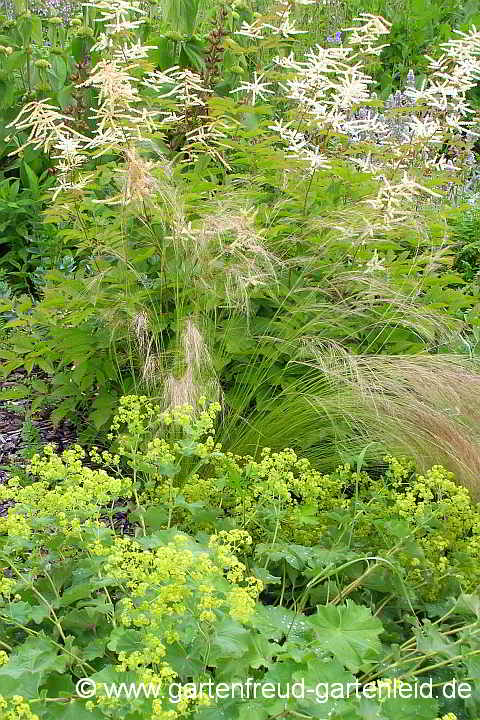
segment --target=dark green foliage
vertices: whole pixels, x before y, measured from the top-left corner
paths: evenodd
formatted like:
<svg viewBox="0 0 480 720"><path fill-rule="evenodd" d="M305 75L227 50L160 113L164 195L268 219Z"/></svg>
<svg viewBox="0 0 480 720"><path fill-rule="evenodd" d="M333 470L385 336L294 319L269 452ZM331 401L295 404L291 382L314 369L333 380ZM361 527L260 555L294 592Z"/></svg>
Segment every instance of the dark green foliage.
<svg viewBox="0 0 480 720"><path fill-rule="evenodd" d="M466 210L453 226L453 231L452 235L456 244L455 251L455 268L463 277L467 283L472 283L478 286L478 275L480 271L480 210L473 208L470 210Z"/></svg>

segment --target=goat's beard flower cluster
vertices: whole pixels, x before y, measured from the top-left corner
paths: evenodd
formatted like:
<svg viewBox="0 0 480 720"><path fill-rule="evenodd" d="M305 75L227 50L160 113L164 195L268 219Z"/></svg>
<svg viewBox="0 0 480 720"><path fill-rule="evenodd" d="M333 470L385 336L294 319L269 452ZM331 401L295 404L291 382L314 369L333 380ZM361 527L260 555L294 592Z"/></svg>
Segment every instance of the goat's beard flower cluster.
<svg viewBox="0 0 480 720"><path fill-rule="evenodd" d="M387 44L378 45L377 43L379 38L390 33L391 24L382 17L363 12L355 21L364 23L362 25L344 29L343 32L351 32L349 39L349 44L354 47L360 48L363 54L370 54L378 56Z"/></svg>
<svg viewBox="0 0 480 720"><path fill-rule="evenodd" d="M271 15L264 18L273 20L265 23L261 17L250 24L243 20L240 30L235 32L236 35L244 36L256 40L262 40L266 37L265 32L272 36L278 36L285 39L292 39L295 35L304 34L308 32L297 29L290 15L291 7L295 4L295 0L279 0ZM303 5L313 4L316 0L296 0L297 3Z"/></svg>
<svg viewBox="0 0 480 720"><path fill-rule="evenodd" d="M405 216L405 206L411 203L418 195L425 194L435 198L441 197L441 195L418 183L408 176L409 175L405 172L402 179L396 183L391 183L384 177L383 182L379 189L377 196L366 201L370 206L377 210L381 210L384 214L386 230L394 222L401 222Z"/></svg>
<svg viewBox="0 0 480 720"><path fill-rule="evenodd" d="M142 81L143 85L149 89L154 91L158 100L173 99L176 105L174 111L159 111L163 117L159 123L164 127L173 126L183 121L188 129L185 133L184 154L184 163L195 161L200 153L209 155L228 169L230 168L221 151L226 145L227 134L223 131L229 128L224 120L212 120L205 112L208 96L214 92L204 85L202 77L197 73L187 70L181 70L177 65L164 71L156 71L147 73Z"/></svg>
<svg viewBox="0 0 480 720"><path fill-rule="evenodd" d="M389 99L381 111L370 106L379 104L371 90L372 78L364 72L363 60L370 55L376 56L384 46L376 43L389 32L389 23L383 18L363 13L346 32L343 46L311 48L300 61L291 54L275 61L289 73L281 86L300 111L306 127L279 122L271 127L287 145L289 152L303 162L310 173L330 167L341 135L350 142L346 153L352 162L381 178L386 172L412 169L454 171L461 165L462 151L457 141L462 134L474 135L474 112L467 102L465 93L473 87L480 72L480 35L476 29L442 45L443 55L439 60L429 59L432 76L418 91L412 72L408 77L406 90ZM211 89L205 87L200 75L176 66L161 72L152 70L148 63L149 48L132 39L133 33L144 21L144 12L134 0L100 0L85 4L99 9L103 30L97 43L106 53L79 87L91 87L97 91L97 103L90 115L96 126L90 138L72 129L70 120L45 100L28 104L12 124L17 130L30 131L27 139L15 152L20 152L28 145L48 151L54 149L59 171L54 197L65 191L83 191L92 176L81 176L81 169L92 151L94 157L113 151L124 157L122 192L111 199L111 203L143 202L157 188L149 169L134 150L136 143L145 139L155 131L183 123L186 137L184 161L195 160L199 152L208 154L228 168L223 151L232 127L206 116L205 107ZM273 94L270 82L265 82L264 75L255 73L252 82L245 82L230 92L247 94L252 104ZM262 23L250 27L254 36L269 30L281 35L289 22L290 3L282 0L273 11L278 24ZM141 102L140 85L154 93L146 103ZM446 143L450 155L441 152ZM151 107L161 102L159 110Z"/></svg>
<svg viewBox="0 0 480 720"><path fill-rule="evenodd" d="M27 140L9 155L20 154L26 147L31 146L36 150L41 149L47 153L58 143L67 138L82 138L82 135L72 130L67 124L70 119L58 111L58 109L48 103L49 98L38 101L33 101L24 106L15 119L5 127L13 128L17 131L30 131Z"/></svg>
<svg viewBox="0 0 480 720"><path fill-rule="evenodd" d="M112 149L124 146L133 139L142 140L144 132L150 133L154 131L156 126L156 119L161 112L148 109L144 106L140 108L135 106L141 101L136 86L137 80L129 74L136 65L121 66L116 59L100 61L92 70L90 76L80 87L93 87L98 89L98 107L94 108L90 119L94 120L96 124L91 147L100 148L99 155Z"/></svg>
<svg viewBox="0 0 480 720"><path fill-rule="evenodd" d="M145 11L140 8L138 3L134 1L128 2L125 0L97 0L97 2L84 3L84 7L91 7L100 10L100 17L95 20L104 24L107 35L120 35L127 31L136 30L139 26L145 22L144 16L132 21L132 15L146 16Z"/></svg>
<svg viewBox="0 0 480 720"><path fill-rule="evenodd" d="M350 116L357 105L367 102L371 99L368 86L374 81L363 72L359 63L351 64L358 58L349 47L334 47L324 48L318 45L314 49L310 49L306 54L304 61L298 61L292 56L276 59L277 64L295 73L294 77L286 80L282 86L289 98L297 104L302 114L317 126L323 129L341 133L345 122Z"/></svg>
<svg viewBox="0 0 480 720"><path fill-rule="evenodd" d="M57 165L58 173L58 184L53 193L54 200L61 191L77 191L83 189L92 176L80 178L76 177L78 171L87 159L83 151L89 146L89 139L76 131L68 125L69 118L59 112L54 106L50 105L47 99L29 103L20 112L13 122L6 126L14 128L18 131L29 131L28 139L9 155L21 154L26 147L30 146L48 153L53 149L57 154L52 156L59 161Z"/></svg>
<svg viewBox="0 0 480 720"><path fill-rule="evenodd" d="M473 114L473 110L466 101L465 96L466 92L477 85L480 74L480 32L473 25L469 32L453 31L461 37L441 44L440 48L443 52L440 58L436 60L426 55L432 75L422 83L422 87L418 91L414 87L410 87L407 94L415 101L422 102L446 113L462 116Z"/></svg>
<svg viewBox="0 0 480 720"><path fill-rule="evenodd" d="M389 33L390 25L384 18L364 13L354 21L360 25L343 30L347 35L343 46L325 47L317 46L307 51L303 60L297 60L292 53L287 57L276 58L274 62L292 73L281 85L289 99L293 101L307 129L302 133L302 122L295 121L295 130L283 121L269 127L280 135L293 155L304 160L311 170L328 167L329 159L335 154L338 143L328 142L331 137L343 136L348 142L347 154L362 170L373 172L379 179L387 171L419 169L429 174L434 170L453 172L465 166L464 160L471 150L471 138L475 136L478 121L466 98L466 92L475 85L480 75L480 33L474 28L468 33L459 33L460 38L441 45L443 55L438 61L428 57L433 75L417 90L413 72L409 72L405 91L389 98L380 111L376 94L369 89L374 80L363 71L363 56L377 55L385 45L377 45L378 40ZM315 145L319 136L324 139L320 146ZM361 143L358 151L354 143Z"/></svg>
<svg viewBox="0 0 480 720"><path fill-rule="evenodd" d="M281 138L287 145L287 150L291 152L291 157L300 159L307 162L307 167L311 172L320 169L329 169L331 166L329 160L326 155L320 152L319 148L308 142L305 134L295 129L292 129L289 124L285 125L281 121L272 125L268 128L279 134Z"/></svg>
<svg viewBox="0 0 480 720"><path fill-rule="evenodd" d="M205 97L214 91L204 86L201 76L196 73L189 70L180 70L179 66L174 66L164 71L155 71L147 73L142 81L144 86L154 91L159 99L165 99L174 97L178 105L185 113L194 108L203 108L205 105ZM183 114L180 118L181 120L186 116ZM162 113L168 116L170 113ZM179 116L175 116L176 121Z"/></svg>
<svg viewBox="0 0 480 720"><path fill-rule="evenodd" d="M246 92L250 97L251 104L254 106L258 97L263 100L266 100L265 94L273 94L273 91L267 88L271 83L262 82L264 74L257 76L257 72L254 72L253 82L242 82L240 86L230 91L231 93Z"/></svg>
<svg viewBox="0 0 480 720"><path fill-rule="evenodd" d="M97 90L97 106L92 109L90 119L95 122L95 128L90 138L73 129L71 120L46 100L29 103L9 126L19 131L29 132L27 139L12 154L20 153L29 145L48 153L53 150L53 158L57 160L57 185L53 191L53 200L62 192L83 191L94 175L80 173L91 152L95 158L110 151L121 153L125 160L125 179L121 196L117 196L111 201L126 204L131 201L143 200L155 190L155 184L149 172L150 167L138 157L134 149L134 144L156 129L157 118L165 113L149 109L140 103L138 81L133 72L146 59L151 48L142 45L137 41L126 42L126 38L143 22L143 18L131 20L136 16L145 14L135 2L129 3L124 0L99 0L99 3L86 3L86 7L94 7L100 10L99 21L104 23L105 32L101 34L97 49L101 46L108 54L91 69L88 79L77 87L90 87Z"/></svg>
<svg viewBox="0 0 480 720"><path fill-rule="evenodd" d="M123 157L126 165L119 170L123 176L121 193L110 199L113 204L145 201L158 188L150 173L151 165L140 159L134 147L155 132L183 122L187 125L186 159L193 160L199 149L224 163L221 149L224 144L225 134L210 118L206 118L205 108L208 95L214 91L205 86L200 75L176 66L162 72L152 71L152 66L148 64L148 55L152 48L141 44L134 34L144 21L145 12L135 0L100 0L83 4L100 11L96 21L102 23L103 27L94 49L103 53L103 57L91 70L87 79L77 87L96 89L97 103L91 110L90 119L95 126L90 138L74 130L72 121L46 100L29 103L9 126L23 132L30 132L27 138L12 154L21 152L30 145L47 153L54 149L54 157L57 161L57 185L52 193L55 200L60 192L83 192L94 175L82 175L82 167L90 156L97 157L112 151ZM143 103L139 92L141 84L154 92L154 97ZM164 105L159 109L151 106L160 102Z"/></svg>

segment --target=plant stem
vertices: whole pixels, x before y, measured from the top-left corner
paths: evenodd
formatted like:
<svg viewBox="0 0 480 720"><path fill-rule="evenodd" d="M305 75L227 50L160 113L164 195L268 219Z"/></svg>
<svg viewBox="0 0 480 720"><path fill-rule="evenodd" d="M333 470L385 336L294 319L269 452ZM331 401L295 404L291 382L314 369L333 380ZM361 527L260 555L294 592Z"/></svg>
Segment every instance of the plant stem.
<svg viewBox="0 0 480 720"><path fill-rule="evenodd" d="M306 210L308 197L316 171L315 169L311 174L310 179L306 190L303 208L303 214L305 217L306 213Z"/></svg>

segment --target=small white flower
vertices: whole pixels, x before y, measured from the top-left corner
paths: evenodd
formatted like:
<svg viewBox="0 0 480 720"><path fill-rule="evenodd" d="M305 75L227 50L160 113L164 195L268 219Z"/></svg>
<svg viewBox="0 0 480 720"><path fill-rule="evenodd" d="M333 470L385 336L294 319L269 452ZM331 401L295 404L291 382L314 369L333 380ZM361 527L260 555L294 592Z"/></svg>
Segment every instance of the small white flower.
<svg viewBox="0 0 480 720"><path fill-rule="evenodd" d="M363 23L362 25L343 29L344 32L352 32L347 41L350 45L362 47L363 51L372 54L378 55L385 46L376 46L375 44L380 36L390 34L391 23L382 17L363 12L360 16L354 19L354 22Z"/></svg>
<svg viewBox="0 0 480 720"><path fill-rule="evenodd" d="M278 27L270 24L264 24L264 28L270 29L274 35L279 35L287 39L290 36L300 34L304 34L309 31L303 31L296 29L293 21L292 23L287 15L283 20Z"/></svg>
<svg viewBox="0 0 480 720"><path fill-rule="evenodd" d="M175 79L178 84L178 100L185 108L196 107L202 107L206 105L201 95L214 93L212 89L205 87L200 75L185 69L184 71L175 73Z"/></svg>
<svg viewBox="0 0 480 720"><path fill-rule="evenodd" d="M432 167L441 171L459 171L460 169L459 167L454 165L452 160L442 155L439 159L433 159L426 162L427 166Z"/></svg>
<svg viewBox="0 0 480 720"><path fill-rule="evenodd" d="M472 129L472 127L478 127L478 122L471 121L467 121L455 114L451 113L446 116L445 121L447 126L460 132L475 137L480 137L480 134Z"/></svg>
<svg viewBox="0 0 480 720"><path fill-rule="evenodd" d="M332 96L325 102L333 109L347 110L353 106L369 100L369 95L368 86L373 80L353 69L343 74L336 82L332 82L330 86L333 91Z"/></svg>
<svg viewBox="0 0 480 720"><path fill-rule="evenodd" d="M54 149L58 151L59 155L53 155L54 158L62 158L73 161L74 158L78 157L79 151L86 143L81 140L80 138L76 137L62 136L58 140L54 145Z"/></svg>
<svg viewBox="0 0 480 720"><path fill-rule="evenodd" d="M379 164L374 162L372 159L371 153L368 153L367 156L359 158L352 158L352 162L359 166L361 171L367 173L376 173L380 172L381 168Z"/></svg>
<svg viewBox="0 0 480 720"><path fill-rule="evenodd" d="M93 157L98 157L108 152L111 148L121 146L128 142L128 129L117 126L113 127L97 128L95 135L86 145L86 149L97 151L98 147L101 149L97 152L94 152Z"/></svg>
<svg viewBox="0 0 480 720"><path fill-rule="evenodd" d="M442 127L438 121L428 116L422 119L415 116L412 116L407 123L408 128L412 135L412 140L420 140L427 141L433 144L440 144L443 140Z"/></svg>
<svg viewBox="0 0 480 720"><path fill-rule="evenodd" d="M114 59L119 63L132 61L140 59L144 59L148 57L148 52L157 48L154 46L143 46L139 40L138 42L130 45L124 44L121 49L116 50L114 54Z"/></svg>
<svg viewBox="0 0 480 720"><path fill-rule="evenodd" d="M179 66L174 66L162 72L158 71L148 72L143 79L141 84L158 93L161 99L167 98L177 94L181 87L181 83L178 82L175 76L175 72L179 70ZM169 89L165 91L165 86L169 86Z"/></svg>
<svg viewBox="0 0 480 720"><path fill-rule="evenodd" d="M165 125L173 123L174 124L182 121L185 119L185 115L178 114L174 112L163 112L162 110L161 114L165 116L159 121L161 125Z"/></svg>
<svg viewBox="0 0 480 720"><path fill-rule="evenodd" d="M99 92L98 97L98 104L102 105L106 102L110 107L117 106L127 107L132 103L139 102L138 91L133 84L137 81L128 74L128 68L124 69L119 67L115 60L102 60L95 65L86 81L78 85L78 87L87 87L92 86L98 88Z"/></svg>
<svg viewBox="0 0 480 720"><path fill-rule="evenodd" d="M240 35L254 39L264 39L264 35L262 35L262 31L265 25L255 23L249 24L245 21L243 21L240 30L233 33L236 35Z"/></svg>
<svg viewBox="0 0 480 720"><path fill-rule="evenodd" d="M147 15L136 3L129 3L124 0L99 0L96 2L82 3L86 7L93 7L101 11L99 18L96 18L96 22L104 22L107 34L121 34L127 31L134 30L146 21L142 18L137 20L130 20L130 14Z"/></svg>
<svg viewBox="0 0 480 720"><path fill-rule="evenodd" d="M420 194L425 194L439 199L441 195L418 183L405 172L402 179L395 184L391 184L385 177L379 190L376 197L366 200L365 203L378 210L383 211L386 223L396 220L401 220L404 214L403 208L406 204L410 203Z"/></svg>
<svg viewBox="0 0 480 720"><path fill-rule="evenodd" d="M111 36L103 32L99 34L97 42L92 46L91 51L102 52L109 49L113 47L113 40Z"/></svg>
<svg viewBox="0 0 480 720"><path fill-rule="evenodd" d="M58 178L58 184L53 190L52 200L55 201L58 195L63 192L72 191L78 191L83 190L94 176L91 174L87 175L75 181L68 179L64 174L60 174Z"/></svg>
<svg viewBox="0 0 480 720"><path fill-rule="evenodd" d="M47 153L51 147L66 137L73 136L89 140L70 128L65 122L71 119L58 112L57 108L48 104L49 98L38 101L33 101L24 106L17 116L6 128L14 127L18 131L30 131L28 138L22 145L14 150L10 155L16 155L31 144L36 150L41 148Z"/></svg>
<svg viewBox="0 0 480 720"><path fill-rule="evenodd" d="M319 152L318 148L311 149L306 148L301 151L301 155L308 163L311 171L314 172L320 169L330 169L331 166L326 156Z"/></svg>
<svg viewBox="0 0 480 720"><path fill-rule="evenodd" d="M384 270L384 259L379 259L377 250L375 248L372 258L367 262L365 271L364 272L368 274L380 270Z"/></svg>
<svg viewBox="0 0 480 720"><path fill-rule="evenodd" d="M280 122L268 127L270 129L278 133L283 141L287 143L287 151L291 152L295 156L299 156L308 145L305 135L300 131L291 129L288 125L284 125Z"/></svg>
<svg viewBox="0 0 480 720"><path fill-rule="evenodd" d="M98 0L98 2L90 2L82 3L82 6L87 7L91 7L99 9L103 12L110 14L121 14L128 15L129 11L143 15L147 14L135 3L129 3L124 0Z"/></svg>
<svg viewBox="0 0 480 720"><path fill-rule="evenodd" d="M261 98L262 100L266 100L265 94L273 94L273 91L268 89L268 86L273 83L262 83L262 81L264 74L257 76L257 72L255 70L254 75L253 82L242 82L240 86L229 93L246 92L251 95L251 104L255 105L257 97Z"/></svg>

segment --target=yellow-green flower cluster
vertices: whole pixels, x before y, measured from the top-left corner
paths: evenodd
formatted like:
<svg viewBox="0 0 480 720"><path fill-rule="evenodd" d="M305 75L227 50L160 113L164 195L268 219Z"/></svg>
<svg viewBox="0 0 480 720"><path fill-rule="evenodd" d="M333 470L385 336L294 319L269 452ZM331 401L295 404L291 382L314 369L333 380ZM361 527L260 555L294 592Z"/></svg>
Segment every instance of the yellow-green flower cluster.
<svg viewBox="0 0 480 720"><path fill-rule="evenodd" d="M0 518L0 535L4 534L11 537L21 538L27 540L30 538L32 531L32 527L26 518L14 508L10 508L6 517Z"/></svg>
<svg viewBox="0 0 480 720"><path fill-rule="evenodd" d="M27 700L25 700L22 696L16 695L10 698L5 698L0 695L0 718L3 720L39 720L39 716L33 713Z"/></svg>
<svg viewBox="0 0 480 720"><path fill-rule="evenodd" d="M116 538L110 547L97 542L92 552L105 558L105 572L125 587L129 594L118 605L119 622L126 626L149 628L148 641L144 650L146 665L151 663L152 654L163 658L164 645L168 643L167 630L170 637L175 631L175 619L187 613L201 622L213 622L217 619L213 609L222 609L234 617L246 621L253 612L255 600L262 588L260 583L254 578L246 577L246 568L233 554L228 544L216 544L216 538L212 538L210 551L203 549L184 535L177 535L171 543L147 550L137 541L129 537ZM131 661L137 666L141 661L140 656L137 652L134 658L122 656L122 662L128 666Z"/></svg>
<svg viewBox="0 0 480 720"><path fill-rule="evenodd" d="M9 661L9 657L7 653L5 651L1 650L0 651L0 668L3 664L4 665Z"/></svg>
<svg viewBox="0 0 480 720"><path fill-rule="evenodd" d="M222 407L217 403L213 403L199 412L189 405L178 406L170 410L162 411L159 405L155 404L146 396L129 395L120 398L118 410L114 417L111 427L110 439L119 438L121 444L125 435L130 438L135 438L138 447L145 434L161 427L187 431L189 437L195 440L206 435L213 435L215 419ZM200 406L205 405L205 399L201 397Z"/></svg>
<svg viewBox="0 0 480 720"><path fill-rule="evenodd" d="M174 408L162 414L160 418L161 422L167 426L173 425L175 427L184 428L187 432L189 438L196 440L207 435L215 435L214 425L216 417L221 410L220 403L211 403L208 407L196 413L194 408L189 405L185 405ZM200 402L201 406L205 404L205 399L201 397Z"/></svg>
<svg viewBox="0 0 480 720"><path fill-rule="evenodd" d="M205 460L220 454L221 448L213 439L215 419L221 407L217 402L205 407L205 398L200 404L200 408L197 412L190 404L163 411L146 396L129 395L121 398L119 408L114 417L109 438L114 441L115 449L113 453L106 451L99 452L97 447L92 448L90 456L95 463L117 469L123 460L131 468L138 483L138 497L142 504L163 502L170 503L175 494L174 489L183 487L186 474L190 482L194 477L187 471L182 473L182 462L187 466L191 456ZM177 511L174 520L183 520L185 515L184 511ZM172 481L172 475L179 475L178 481Z"/></svg>
<svg viewBox="0 0 480 720"><path fill-rule="evenodd" d="M177 627L188 617L198 629L199 637L204 637L226 614L242 622L248 622L254 612L255 602L262 585L254 578L246 577L246 567L232 554L232 548L251 544L251 537L243 531L232 531L212 539L210 549L201 546L186 535L175 534L170 542L151 548L131 537L116 537L111 544L94 543L90 551L103 561L103 574L116 580L125 595L116 605L116 620L118 625L143 631L141 649L128 652L122 651L118 654L117 670L121 672L136 672L140 682L166 687L177 679L176 673L166 660L168 645L183 641ZM176 703L174 710L166 710L162 700L153 701L151 719L176 718L192 708L192 699L187 696ZM96 703L104 712L109 708L116 710L108 698L99 697ZM195 698L195 704L204 704L203 698Z"/></svg>
<svg viewBox="0 0 480 720"><path fill-rule="evenodd" d="M203 478L195 475L188 479L180 490L190 502L207 501L212 505L219 505L240 524L254 534L256 540L271 538L271 530L258 521L259 513L271 508L274 515L281 518L281 530L279 538L310 544L316 541L324 531L325 523L322 516L332 509L346 507L346 502L342 495L344 480L340 475L325 475L312 468L308 460L299 458L291 448L280 452L273 452L268 448L264 448L260 461L227 453L214 452L211 459L215 473ZM306 527L303 518L307 507L317 519L315 525Z"/></svg>
<svg viewBox="0 0 480 720"><path fill-rule="evenodd" d="M252 576L246 576L246 567L234 554L239 551L244 551L252 545L252 538L246 531L239 529L224 531L210 537L209 546L215 551L218 562L226 569L226 578L235 586L229 591L230 615L243 622L247 622L253 614L256 600L259 594L263 589L263 583L258 579Z"/></svg>
<svg viewBox="0 0 480 720"><path fill-rule="evenodd" d="M10 508L6 518L0 518L0 532L12 537L29 538L42 518L52 518L52 529L56 527L67 533L78 535L89 518L97 518L101 513L103 507L119 497L130 497L132 493L132 481L127 478L110 476L103 469L93 470L83 465L85 453L78 445L57 456L51 447L47 446L42 457L37 454L32 459L29 469L31 474L40 480L22 488L19 478L14 477L5 485L0 486L0 500L14 500L15 505Z"/></svg>
<svg viewBox="0 0 480 720"><path fill-rule="evenodd" d="M397 458L392 456L388 456L384 459L388 462L388 467L385 473L385 478L394 485L397 486L405 482L414 475L415 467L413 462L406 458Z"/></svg>
<svg viewBox="0 0 480 720"><path fill-rule="evenodd" d="M265 447L259 459L224 452L214 440L214 422L220 406L214 404L195 413L189 405L164 412L145 396L124 396L111 427L118 447L112 452L93 449L90 457L112 470L92 470L84 465L85 453L78 445L58 456L49 446L42 456L34 456L29 470L39 480L24 488L16 477L0 488L0 499L15 501L6 518L0 519L0 533L26 540L51 520L50 529L80 539L84 528L99 527L99 517L116 498L132 498L147 508L149 504L165 505L165 526L212 533L209 554L199 557L195 546L162 548L161 558L154 550L143 550L127 538L119 538L110 549L108 571L125 584L130 593L121 606L121 617L136 627L150 626L153 617L148 606L132 601L132 593L146 598L148 581L140 582L140 572L158 588L156 615L176 616L189 610L195 568L202 568L202 589L195 587L195 609L203 622L214 623L217 614L226 610L239 619L247 619L260 588L257 580L246 577L246 566L236 556L246 557L253 551L253 542L290 542L313 545L332 527L331 513L355 514L354 533L351 540L360 551L390 551L399 536L389 534L388 521L399 522L411 528L410 549L400 548L395 557L406 571L406 581L426 598L437 596L446 580L463 575L463 588L468 591L480 581L480 514L465 489L456 485L451 474L438 465L418 476L409 460L386 458L388 466L382 477L374 479L365 472L355 473L347 464L325 476L289 448L276 453ZM216 532L216 519L223 513L237 525L238 530ZM210 576L234 585L219 593L217 586L207 589ZM132 480L121 475L120 467L126 460ZM205 506L208 512L195 513L196 508Z"/></svg>
<svg viewBox="0 0 480 720"><path fill-rule="evenodd" d="M6 577L0 576L0 597L9 598L13 593L13 589L16 584L16 580Z"/></svg>
<svg viewBox="0 0 480 720"><path fill-rule="evenodd" d="M451 474L437 465L423 475L417 476L411 461L389 457L387 469L381 478L373 479L365 472L356 473L346 464L328 476L320 473L291 449L275 452L265 447L259 459L224 452L214 441L214 421L219 406L213 405L196 415L189 405L160 414L147 398L130 396L123 399L114 430L125 426L128 433L138 433L125 441L126 435L121 436L119 453L129 448L130 465L151 469L142 478L143 487L140 498L143 503L163 503L169 507L169 522L188 529L215 532L215 513L206 513L202 523L185 508L175 503L176 496L182 495L188 503L202 503L225 514L253 535L254 541L286 541L310 545L318 542L331 524L330 512L355 512L355 541L366 550L373 548L389 550L397 540L375 524L378 519L407 522L412 527L412 537L418 546L418 554L401 552L396 556L406 569L408 581L430 597L434 597L447 577L461 572L452 559L455 549L473 557L480 557L480 516L465 489L456 485ZM480 571L468 570L471 588L480 578ZM200 460L201 470L191 468L187 460L193 455ZM249 553L248 546L234 552ZM190 444L185 454L185 442Z"/></svg>
<svg viewBox="0 0 480 720"><path fill-rule="evenodd" d="M395 504L395 509L399 516L420 521L431 511L432 503L435 503L440 517L448 518L448 528L452 541L472 528L472 506L470 497L466 488L456 485L453 481L453 473L447 472L443 467L435 465L424 475L419 475L402 493L398 493Z"/></svg>
<svg viewBox="0 0 480 720"><path fill-rule="evenodd" d="M111 427L111 437L123 427L126 426L126 432L132 437L139 437L143 435L151 422L155 414L159 412L160 408L154 405L150 399L145 396L130 395L120 397L118 410L114 416Z"/></svg>
<svg viewBox="0 0 480 720"><path fill-rule="evenodd" d="M389 466L384 476L376 481L362 473L360 485L360 495L368 504L368 510L356 518L355 533L357 538L364 537L371 547L387 549L398 541L383 530L379 533L371 519L402 521L411 526L411 540L416 543L418 550L417 555L400 551L397 558L407 571L406 580L411 587L416 587L425 599L433 599L439 596L442 586L449 579L461 576L464 590L473 590L480 580L480 514L479 507L473 503L467 490L454 482L453 475L441 466L434 466L422 475L416 475L409 461L388 457ZM458 564L470 558L468 568Z"/></svg>

